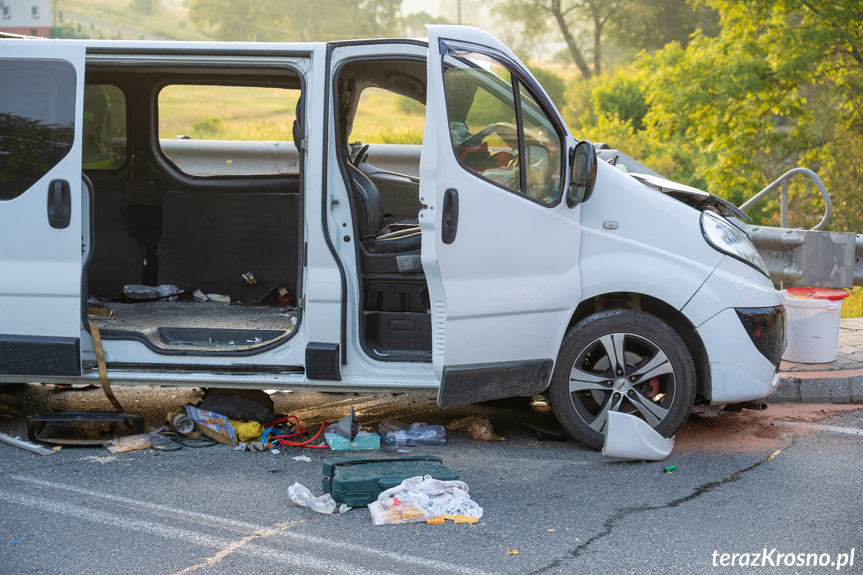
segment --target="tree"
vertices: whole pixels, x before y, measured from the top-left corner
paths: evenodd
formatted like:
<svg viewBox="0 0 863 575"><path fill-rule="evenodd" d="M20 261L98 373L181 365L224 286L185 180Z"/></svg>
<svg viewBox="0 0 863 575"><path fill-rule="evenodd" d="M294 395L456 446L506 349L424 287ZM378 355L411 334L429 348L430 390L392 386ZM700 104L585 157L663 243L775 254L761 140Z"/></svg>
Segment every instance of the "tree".
<svg viewBox="0 0 863 575"><path fill-rule="evenodd" d="M401 0L330 0L314 3L307 0L281 0L277 2L263 2L259 0L190 0L190 18L200 30L211 29L216 40L275 41L319 41L387 35L398 35L404 31L401 14Z"/></svg>
<svg viewBox="0 0 863 575"><path fill-rule="evenodd" d="M570 55L584 78L590 79L594 74L599 75L602 70L602 46L603 28L610 17L625 0L506 0L495 10L504 17L522 22L526 34L533 35L547 31L551 27L556 27L567 45ZM576 39L576 34L582 29L589 29L592 34L592 57L593 63L592 67L587 63L586 49L580 45Z"/></svg>
<svg viewBox="0 0 863 575"><path fill-rule="evenodd" d="M675 42L654 54L643 54L630 66L574 91L568 111L571 125L589 134L599 127L637 149L635 153L608 139L604 139L650 165L653 159L661 160L662 169L651 166L668 176L722 195L738 205L789 169L804 164L817 172L828 186L837 208L831 229L863 231L863 215L849 208L858 201L863 182L863 5L857 0L825 0L818 2L787 0L705 0L704 4L716 9L721 17L721 32L714 38L696 32L687 47ZM823 208L811 186L793 185L791 225L810 227L820 219ZM777 202L762 202L751 215L763 223L778 223ZM626 81L634 79L641 90L627 89Z"/></svg>
<svg viewBox="0 0 863 575"><path fill-rule="evenodd" d="M610 18L606 29L608 38L618 46L631 48L637 50L657 50L672 42L678 42L685 48L692 34L699 30L707 36L716 36L720 29L718 12L709 6L702 4L693 6L691 0L641 0L637 2L628 2Z"/></svg>

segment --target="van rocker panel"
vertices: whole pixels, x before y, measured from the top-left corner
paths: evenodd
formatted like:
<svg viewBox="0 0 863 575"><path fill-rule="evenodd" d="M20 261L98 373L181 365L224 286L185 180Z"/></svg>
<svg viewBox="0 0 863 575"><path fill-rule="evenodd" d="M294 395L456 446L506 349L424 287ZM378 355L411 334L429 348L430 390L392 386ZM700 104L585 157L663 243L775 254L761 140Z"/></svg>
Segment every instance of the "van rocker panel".
<svg viewBox="0 0 863 575"><path fill-rule="evenodd" d="M80 349L80 339L68 337L50 337L11 335L0 335L0 374L12 375L81 376Z"/></svg>
<svg viewBox="0 0 863 575"><path fill-rule="evenodd" d="M448 407L541 392L548 387L553 368L553 359L539 359L534 360L451 366L444 366L441 381L438 398L438 406Z"/></svg>

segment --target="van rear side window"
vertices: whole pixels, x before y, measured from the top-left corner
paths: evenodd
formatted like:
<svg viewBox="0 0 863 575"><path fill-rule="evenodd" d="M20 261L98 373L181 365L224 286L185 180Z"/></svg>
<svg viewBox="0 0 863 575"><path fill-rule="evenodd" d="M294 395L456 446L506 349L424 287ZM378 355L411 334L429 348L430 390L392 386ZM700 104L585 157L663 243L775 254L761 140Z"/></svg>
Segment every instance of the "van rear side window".
<svg viewBox="0 0 863 575"><path fill-rule="evenodd" d="M161 90L158 97L158 118L159 140L162 152L186 173L194 175L257 175L299 173L298 155L293 144L292 128L300 90L275 87L171 84Z"/></svg>
<svg viewBox="0 0 863 575"><path fill-rule="evenodd" d="M83 122L83 168L87 170L112 170L120 168L125 162L127 155L126 102L125 94L117 86L105 84L89 84L85 86Z"/></svg>
<svg viewBox="0 0 863 575"><path fill-rule="evenodd" d="M0 82L0 201L17 198L44 176L68 154L73 145L76 83L76 71L67 62L52 60L0 60L0 78L15 80Z"/></svg>

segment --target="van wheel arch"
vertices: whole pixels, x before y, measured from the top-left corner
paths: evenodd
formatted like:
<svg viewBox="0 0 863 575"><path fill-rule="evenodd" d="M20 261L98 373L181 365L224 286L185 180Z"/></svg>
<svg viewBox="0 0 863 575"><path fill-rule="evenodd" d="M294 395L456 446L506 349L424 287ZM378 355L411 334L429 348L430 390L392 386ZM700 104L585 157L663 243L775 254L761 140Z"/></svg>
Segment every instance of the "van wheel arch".
<svg viewBox="0 0 863 575"><path fill-rule="evenodd" d="M600 311L611 309L630 309L644 311L668 324L683 340L694 362L697 382L695 404L709 403L712 394L712 390L708 355L701 339L692 323L678 310L661 300L651 296L635 292L613 292L595 296L582 301L575 310L564 333L568 333L581 320Z"/></svg>

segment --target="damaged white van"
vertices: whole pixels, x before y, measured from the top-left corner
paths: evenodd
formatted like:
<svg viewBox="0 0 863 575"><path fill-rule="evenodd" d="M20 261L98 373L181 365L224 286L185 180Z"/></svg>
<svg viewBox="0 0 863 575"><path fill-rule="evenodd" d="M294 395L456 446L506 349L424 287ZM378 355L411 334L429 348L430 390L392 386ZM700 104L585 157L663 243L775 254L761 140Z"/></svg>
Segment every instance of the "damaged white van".
<svg viewBox="0 0 863 575"><path fill-rule="evenodd" d="M564 429L590 446L601 447L609 410L638 415L666 437L679 430L694 402L720 404L765 398L778 386L777 367L785 345L782 301L750 241L726 216L746 217L710 194L633 177L599 160L590 142L576 140L537 81L513 53L489 34L472 28L429 26L429 42L402 39L300 44L74 41L0 38L0 382L80 383L98 381L100 358L112 383L349 391L436 390L441 407L546 391ZM392 109L413 117L420 133L375 138L393 118L374 103L385 96L400 102Z"/></svg>

